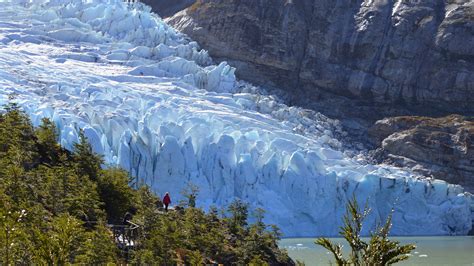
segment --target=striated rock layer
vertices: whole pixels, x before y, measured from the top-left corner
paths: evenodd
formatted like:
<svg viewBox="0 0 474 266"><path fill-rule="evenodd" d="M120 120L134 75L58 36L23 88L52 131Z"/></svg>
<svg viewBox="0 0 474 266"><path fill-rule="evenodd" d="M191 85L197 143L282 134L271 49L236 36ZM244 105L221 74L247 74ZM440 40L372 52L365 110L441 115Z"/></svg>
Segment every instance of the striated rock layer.
<svg viewBox="0 0 474 266"><path fill-rule="evenodd" d="M361 99L374 103L395 103L409 106L422 105L448 112L474 113L474 2L469 0L422 0L416 1L394 0L273 0L250 1L229 0L199 0L195 5L167 20L175 27L199 42L215 59L228 61L237 67L237 75L259 84L274 85L285 88L298 98L309 97L315 99L324 91Z"/></svg>

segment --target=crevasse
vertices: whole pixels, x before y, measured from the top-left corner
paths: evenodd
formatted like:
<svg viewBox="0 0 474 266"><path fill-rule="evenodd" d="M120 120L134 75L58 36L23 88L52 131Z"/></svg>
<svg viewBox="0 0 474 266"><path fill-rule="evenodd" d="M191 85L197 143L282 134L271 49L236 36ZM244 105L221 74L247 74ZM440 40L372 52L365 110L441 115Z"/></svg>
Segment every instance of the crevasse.
<svg viewBox="0 0 474 266"><path fill-rule="evenodd" d="M201 187L197 203L204 208L213 205L224 206L237 197L249 202L252 208L261 207L267 211L266 221L279 226L287 236L336 235L340 226L346 200L355 193L361 202L367 200L373 211L369 217L366 232L383 219L394 209L393 233L399 235L432 235L465 234L471 229L471 195L463 192L462 187L420 177L405 169L384 165L371 165L359 156L348 156L355 151L345 150L338 140L343 134L337 122L317 113L280 103L275 97L257 94L254 86L236 80L233 68L225 63L214 65L209 55L194 42L171 28L142 5L128 5L120 1L0 1L0 101L5 104L12 95L37 125L43 117L50 117L59 127L61 144L70 149L77 140L78 130L82 128L96 151L102 154L108 164L121 166L159 193L169 191L176 202L182 189L190 182Z"/></svg>

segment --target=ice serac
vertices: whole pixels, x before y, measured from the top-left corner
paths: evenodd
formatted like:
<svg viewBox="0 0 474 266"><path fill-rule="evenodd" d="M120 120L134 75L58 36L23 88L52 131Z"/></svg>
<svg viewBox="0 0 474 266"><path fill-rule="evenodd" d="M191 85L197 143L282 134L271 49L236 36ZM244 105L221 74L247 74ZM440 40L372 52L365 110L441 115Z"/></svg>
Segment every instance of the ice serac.
<svg viewBox="0 0 474 266"><path fill-rule="evenodd" d="M128 5L120 1L92 1L85 2L33 1L0 2L0 101L5 104L12 95L37 125L43 117L50 117L59 127L61 144L70 149L78 138L78 130L83 128L95 151L102 153L108 164L121 166L159 193L169 191L177 202L181 190L190 182L201 187L197 205L205 207L213 205L224 206L237 197L250 203L252 208L261 207L267 210L267 221L278 225L287 236L336 235L346 201L355 193L361 202L366 200L373 209L366 232L395 209L393 234L404 235L466 234L471 228L471 195L464 192L462 187L420 177L408 170L385 165L375 165L365 162L364 157L342 147L338 139L344 136L338 123L314 112L282 104L273 96L264 94L257 88L235 79L234 70L225 63L214 65L208 54L183 35L176 32L142 5Z"/></svg>

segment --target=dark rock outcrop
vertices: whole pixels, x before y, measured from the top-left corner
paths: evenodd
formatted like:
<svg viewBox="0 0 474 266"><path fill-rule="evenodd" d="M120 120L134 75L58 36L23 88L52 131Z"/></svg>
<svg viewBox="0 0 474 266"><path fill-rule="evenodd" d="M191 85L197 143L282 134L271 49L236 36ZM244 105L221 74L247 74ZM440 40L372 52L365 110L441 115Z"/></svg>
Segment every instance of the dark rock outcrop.
<svg viewBox="0 0 474 266"><path fill-rule="evenodd" d="M460 116L452 115L441 118L415 117L397 117L384 119L376 122L374 126L369 131L374 140L381 147L377 152L380 159L397 165L406 167L408 166L422 174L446 181L450 183L462 185L467 191L474 193L474 120L470 120Z"/></svg>
<svg viewBox="0 0 474 266"><path fill-rule="evenodd" d="M310 98L316 101L321 93L328 92L366 101L372 104L395 104L399 106L427 106L447 112L474 113L474 2L469 0L317 0L264 0L254 1L232 0L199 0L194 5L170 18L168 22L200 43L218 61L225 60L236 66L239 77L256 83L284 88L297 98Z"/></svg>
<svg viewBox="0 0 474 266"><path fill-rule="evenodd" d="M188 7L193 4L196 0L141 0L139 1L150 6L154 12L161 16L162 17L167 17L171 16L180 11Z"/></svg>

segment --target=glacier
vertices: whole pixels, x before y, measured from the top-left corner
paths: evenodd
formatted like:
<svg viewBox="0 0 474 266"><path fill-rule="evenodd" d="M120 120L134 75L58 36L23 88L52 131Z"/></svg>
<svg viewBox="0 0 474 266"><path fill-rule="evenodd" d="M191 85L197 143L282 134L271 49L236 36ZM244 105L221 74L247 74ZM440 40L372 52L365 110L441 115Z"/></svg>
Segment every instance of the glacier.
<svg viewBox="0 0 474 266"><path fill-rule="evenodd" d="M251 209L260 207L266 210L266 222L275 224L281 228L285 236L337 235L346 202L354 193L361 203L366 201L373 210L367 220L366 233L388 216L393 208L393 235L466 235L472 227L473 199L460 186L419 176L409 170L387 165L373 165L357 152L342 145L343 132L338 122L315 112L285 105L274 96L263 93L261 89L236 79L233 68L224 62L216 65L205 50L201 50L198 44L170 27L143 5L110 0L68 1L59 0L39 1L0 1L0 104L6 104L12 97L38 126L43 117L51 118L58 126L61 144L70 150L78 139L78 130L83 129L95 151L103 155L107 165L119 165L161 195L168 190L176 203L180 198L180 193L190 182L200 188L197 202L200 207L225 206L236 198L249 202Z"/></svg>

